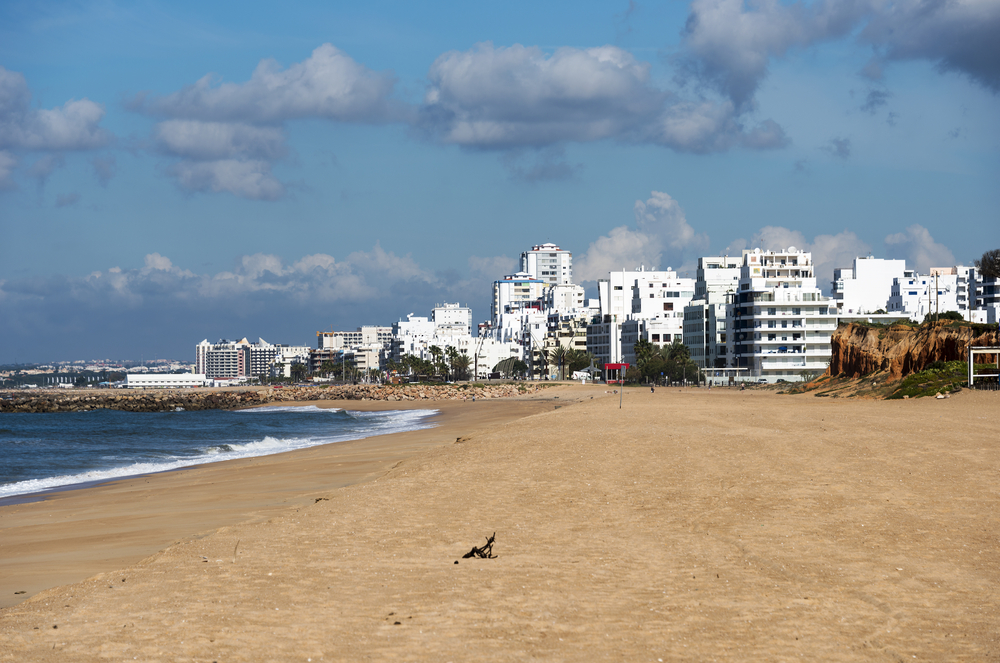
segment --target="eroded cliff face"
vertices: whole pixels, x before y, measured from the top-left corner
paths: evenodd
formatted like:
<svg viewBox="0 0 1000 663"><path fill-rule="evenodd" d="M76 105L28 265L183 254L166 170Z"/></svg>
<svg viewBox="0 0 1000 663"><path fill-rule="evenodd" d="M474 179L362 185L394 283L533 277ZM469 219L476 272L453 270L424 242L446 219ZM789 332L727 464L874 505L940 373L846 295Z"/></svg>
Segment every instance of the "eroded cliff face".
<svg viewBox="0 0 1000 663"><path fill-rule="evenodd" d="M971 326L956 325L950 321L918 326L897 325L887 328L873 328L852 323L839 328L832 337L832 359L826 374L836 376L841 374L853 378L879 371L888 371L887 380L897 380L913 372L919 372L934 361L944 361L967 360L966 349L967 345L982 346L1000 346L1000 335L996 330L978 334Z"/></svg>

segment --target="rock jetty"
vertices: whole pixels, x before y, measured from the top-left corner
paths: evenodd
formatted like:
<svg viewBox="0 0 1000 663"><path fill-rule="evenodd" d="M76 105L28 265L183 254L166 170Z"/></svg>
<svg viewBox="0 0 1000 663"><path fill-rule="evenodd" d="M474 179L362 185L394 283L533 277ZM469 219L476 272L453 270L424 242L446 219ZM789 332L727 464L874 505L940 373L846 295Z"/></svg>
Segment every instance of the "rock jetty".
<svg viewBox="0 0 1000 663"><path fill-rule="evenodd" d="M276 388L266 387L240 389L228 388L221 390L155 390L133 391L111 390L76 392L8 392L9 399L0 399L0 412L48 413L53 412L74 412L105 409L139 412L158 412L182 410L237 409L267 404L297 401L338 400L385 401L460 400L509 398L538 392L546 386L534 383L492 385L356 385Z"/></svg>

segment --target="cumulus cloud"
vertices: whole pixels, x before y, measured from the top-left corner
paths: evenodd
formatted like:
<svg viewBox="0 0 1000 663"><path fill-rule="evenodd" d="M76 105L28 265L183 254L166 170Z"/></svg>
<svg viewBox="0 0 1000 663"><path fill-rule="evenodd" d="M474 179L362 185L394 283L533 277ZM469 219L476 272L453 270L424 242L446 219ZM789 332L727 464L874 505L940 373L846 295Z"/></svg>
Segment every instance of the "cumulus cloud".
<svg viewBox="0 0 1000 663"><path fill-rule="evenodd" d="M922 273L927 273L931 267L947 267L956 265L953 253L945 246L937 242L926 228L917 224L910 226L903 232L888 235L884 241L887 257L897 259L905 259L908 268L915 269Z"/></svg>
<svg viewBox="0 0 1000 663"><path fill-rule="evenodd" d="M740 146L758 149L783 146L787 141L783 131L771 120L748 129L737 108L731 102L687 101L650 83L650 65L613 45L584 49L563 47L548 55L539 48L519 45L496 47L491 43L480 43L470 50L446 52L434 62L428 75L429 85L417 122L422 129L441 142L482 149L542 148L566 142L586 142L608 139L641 143L651 143L686 152L713 152Z"/></svg>
<svg viewBox="0 0 1000 663"><path fill-rule="evenodd" d="M228 270L191 270L174 263L168 256L151 252L137 268L105 268L81 277L42 277L0 282L0 294L6 315L0 316L0 335L12 346L51 357L52 347L69 354L100 353L118 356L138 355L141 347L188 357L197 341L235 335L262 336L274 342L312 343L301 335L333 325L351 330L359 324L389 324L412 311L422 315L437 303L478 301L488 309L490 282L514 263L504 256L470 259L470 275L444 274L423 267L407 255L398 255L377 244L369 250L354 252L341 259L320 252L292 260L265 253L240 256ZM55 342L67 332L66 347Z"/></svg>
<svg viewBox="0 0 1000 663"><path fill-rule="evenodd" d="M962 0L927 2L916 0L905 0L894 2L873 2L872 17L859 36L860 41L874 47L877 52L876 58L886 61L924 60L932 62L942 71L955 72L966 76L995 93L1000 92L1000 40L996 39L1000 31L1000 3L979 0Z"/></svg>
<svg viewBox="0 0 1000 663"><path fill-rule="evenodd" d="M159 97L140 94L131 103L133 109L162 119L154 129L154 142L160 152L180 160L168 169L183 189L202 192L226 192L250 199L273 200L284 196L285 186L271 174L273 165L287 154L285 123L295 119L316 118L344 122L378 123L406 119L406 108L391 98L396 78L389 72L374 72L330 44L324 44L314 50L308 59L283 69L273 60L262 60L246 83L220 82L209 75L174 93Z"/></svg>
<svg viewBox="0 0 1000 663"><path fill-rule="evenodd" d="M330 44L323 44L314 50L310 57L283 70L273 59L261 60L247 83L218 83L211 74L175 93L162 97L143 96L136 99L133 106L151 115L207 121L276 124L295 118L320 118L352 122L378 122L392 119L402 109L395 107L390 97L396 80L391 72L375 72L358 63L345 53Z"/></svg>
<svg viewBox="0 0 1000 663"><path fill-rule="evenodd" d="M492 256L488 257L470 256L467 261L470 273L474 278L482 279L490 282L514 273L518 267L518 263L516 259L505 256Z"/></svg>
<svg viewBox="0 0 1000 663"><path fill-rule="evenodd" d="M642 265L651 268L679 267L689 258L708 247L708 236L696 232L688 222L685 213L676 200L666 193L653 191L650 198L645 201L636 201L633 209L636 223L635 229L625 226L617 227L591 244L585 254L578 260L573 275L580 281L591 281L607 277L609 272L624 269L634 269Z"/></svg>
<svg viewBox="0 0 1000 663"><path fill-rule="evenodd" d="M198 192L228 192L244 198L259 200L275 200L284 196L285 186L271 174L271 162L260 160L225 159L210 161L197 161L185 160L173 165L168 171L176 178L179 185L186 190Z"/></svg>
<svg viewBox="0 0 1000 663"><path fill-rule="evenodd" d="M869 255L871 247L851 231L845 230L835 235L816 235L811 242L799 231L777 226L765 226L752 236L747 248L760 248L764 250L778 251L793 247L799 250L811 252L818 286L828 292L834 268L851 266L855 257Z"/></svg>
<svg viewBox="0 0 1000 663"><path fill-rule="evenodd" d="M822 0L811 3L787 3L776 0L695 0L691 5L680 52L676 57L680 81L695 81L728 97L739 111L754 108L757 89L767 75L771 62L794 50L809 48L824 42L856 35L857 43L873 48L875 55L861 73L873 80L882 80L886 62L924 59L936 65L941 70L961 73L995 93L1000 91L1000 42L995 38L1000 31L1000 3L966 0L926 2L922 0ZM880 105L878 94L868 100Z"/></svg>
<svg viewBox="0 0 1000 663"><path fill-rule="evenodd" d="M38 151L65 151L90 149L106 145L112 137L98 125L105 114L104 107L87 99L67 101L61 108L47 109L32 108L30 91L23 75L8 70L0 66L0 148L5 150L16 149Z"/></svg>

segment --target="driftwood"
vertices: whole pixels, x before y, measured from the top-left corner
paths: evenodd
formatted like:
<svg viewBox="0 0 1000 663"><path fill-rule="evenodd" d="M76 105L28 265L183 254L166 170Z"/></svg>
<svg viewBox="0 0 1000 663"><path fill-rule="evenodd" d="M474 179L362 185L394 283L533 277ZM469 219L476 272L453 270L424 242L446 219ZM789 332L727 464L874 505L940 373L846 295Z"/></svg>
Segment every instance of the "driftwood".
<svg viewBox="0 0 1000 663"><path fill-rule="evenodd" d="M482 547L473 547L467 554L463 555L463 559L468 558L477 558L490 559L495 557L492 553L492 548L495 538L495 531L492 536L488 537L486 544Z"/></svg>

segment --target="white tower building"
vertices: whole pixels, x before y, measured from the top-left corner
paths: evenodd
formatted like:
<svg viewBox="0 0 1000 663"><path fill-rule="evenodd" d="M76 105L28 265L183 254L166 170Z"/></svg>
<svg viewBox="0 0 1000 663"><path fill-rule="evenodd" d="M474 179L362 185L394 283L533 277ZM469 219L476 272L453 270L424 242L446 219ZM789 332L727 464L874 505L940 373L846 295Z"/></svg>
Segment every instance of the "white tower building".
<svg viewBox="0 0 1000 663"><path fill-rule="evenodd" d="M521 253L521 271L528 274L549 284L565 284L572 283L572 254L554 244L548 243L533 246L531 250Z"/></svg>

